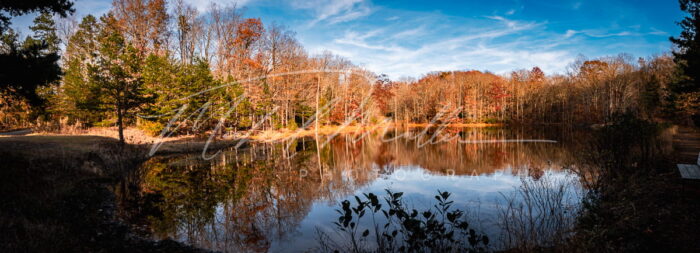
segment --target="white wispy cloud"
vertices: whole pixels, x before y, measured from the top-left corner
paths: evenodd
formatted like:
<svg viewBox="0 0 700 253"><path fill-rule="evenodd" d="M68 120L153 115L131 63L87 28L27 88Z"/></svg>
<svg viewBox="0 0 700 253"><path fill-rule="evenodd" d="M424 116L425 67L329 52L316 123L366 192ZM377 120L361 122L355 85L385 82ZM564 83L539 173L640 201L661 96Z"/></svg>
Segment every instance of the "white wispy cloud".
<svg viewBox="0 0 700 253"><path fill-rule="evenodd" d="M564 38L570 38L578 34L579 34L594 38L624 37L627 36L637 36L654 35L665 36L669 34L665 32L654 28L651 28L649 32L631 31L627 31L611 32L599 29L597 30L574 30L570 29L564 34ZM640 29L640 27L633 27L636 31Z"/></svg>
<svg viewBox="0 0 700 253"><path fill-rule="evenodd" d="M519 24L518 23L514 21L507 19L501 16L485 16L488 18L496 20L501 21L507 25L509 27L514 27Z"/></svg>
<svg viewBox="0 0 700 253"><path fill-rule="evenodd" d="M366 49L387 51L392 52L401 52L406 50L402 48L397 46L387 46L380 44L374 43L370 43L366 42L367 38L374 36L379 30L375 30L369 33L361 34L356 33L358 32L350 31L346 32L345 36L334 40L334 43L348 45Z"/></svg>
<svg viewBox="0 0 700 253"><path fill-rule="evenodd" d="M579 30L581 31L573 30L567 30L565 37L571 37L577 34L582 34L586 36L597 38L615 37L618 36L629 36L640 35L636 32L624 31L612 33L608 33L603 31L589 30Z"/></svg>
<svg viewBox="0 0 700 253"><path fill-rule="evenodd" d="M572 7L575 11L576 10L578 9L582 6L582 2L575 2Z"/></svg>
<svg viewBox="0 0 700 253"><path fill-rule="evenodd" d="M434 23L442 23L441 16L431 18L433 23L427 23L423 20L412 23L388 24L379 28L364 31L348 29L331 43L317 46L316 51L328 50L350 59L354 62L375 72L388 74L392 78L399 78L403 76L417 77L428 72L444 70L471 69L487 70L502 73L525 66L529 67L538 66L550 73L556 72L563 73L567 64L575 58L568 51L552 49L557 47L554 41L544 41L540 39L530 38L521 34L542 28L543 23L518 21L495 16L480 20L479 28L469 27L459 31L449 32L454 26L437 27Z"/></svg>
<svg viewBox="0 0 700 253"><path fill-rule="evenodd" d="M668 36L669 33L668 33L664 31L662 31L652 27L651 29L651 33L650 31L649 34L654 35L664 36Z"/></svg>
<svg viewBox="0 0 700 253"><path fill-rule="evenodd" d="M420 26L418 27L397 32L392 35L391 36L392 39L398 39L407 38L411 37L418 36L425 34L426 30L425 26Z"/></svg>
<svg viewBox="0 0 700 253"><path fill-rule="evenodd" d="M312 26L322 21L332 24L340 23L349 21L364 17L372 13L369 3L364 0L292 0L290 3L293 8L298 9L304 9L313 11L316 17L308 24Z"/></svg>

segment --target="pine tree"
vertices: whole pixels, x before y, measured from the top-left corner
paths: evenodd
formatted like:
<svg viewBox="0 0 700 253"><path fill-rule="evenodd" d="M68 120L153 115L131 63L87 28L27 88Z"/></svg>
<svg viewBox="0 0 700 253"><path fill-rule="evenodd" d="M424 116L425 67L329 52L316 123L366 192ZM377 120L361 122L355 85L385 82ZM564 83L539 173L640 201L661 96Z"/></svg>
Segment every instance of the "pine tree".
<svg viewBox="0 0 700 253"><path fill-rule="evenodd" d="M113 110L116 114L120 142L124 144L125 140L123 132L125 123L130 113L145 104L150 99L146 95L143 78L141 75L141 69L143 61L139 56L138 50L125 40L124 36L120 32L113 16L110 13L102 18L102 29L99 35L99 54L94 64L90 64L89 71L90 81L94 83L96 92L101 95L101 104L106 108Z"/></svg>
<svg viewBox="0 0 700 253"><path fill-rule="evenodd" d="M673 37L669 39L677 46L679 50L674 52L675 60L680 68L680 77L672 89L676 93L675 104L677 108L683 116L694 118L697 125L700 121L700 86L698 83L700 79L700 0L679 0L681 10L689 14L682 21L678 23L683 30L678 38Z"/></svg>
<svg viewBox="0 0 700 253"><path fill-rule="evenodd" d="M0 91L7 91L16 96L24 98L34 105L41 105L44 101L36 92L37 88L48 85L59 79L61 72L58 62L58 48L49 45L58 45L57 38L50 38L51 30L56 31L50 13L55 13L65 17L69 13L73 12L71 0L59 0L57 1L0 1L0 33L3 38L0 42L0 66L4 66L0 70ZM11 17L27 14L36 11L43 12L35 21L35 37L27 40L23 43L19 43L16 35L9 27ZM43 41L41 44L36 41Z"/></svg>
<svg viewBox="0 0 700 253"><path fill-rule="evenodd" d="M61 41L57 34L56 30L57 31L55 22L53 19L52 14L44 11L38 16L34 20L34 25L29 28L34 32L34 36L33 36L27 40L36 43L40 43L44 44L45 50L47 54L54 53L58 54Z"/></svg>
<svg viewBox="0 0 700 253"><path fill-rule="evenodd" d="M3 66L0 76L0 90L9 90L14 94L27 99L32 104L36 106L42 105L44 101L37 93L37 88L49 85L60 79L61 71L58 61L60 59L59 52L59 47L60 41L55 32L56 29L50 13L46 12L41 12L43 13L34 20L34 24L31 28L34 32L34 36L28 37L20 44L17 35L13 30L9 29L3 33L1 44L3 44L0 54L0 66Z"/></svg>
<svg viewBox="0 0 700 253"><path fill-rule="evenodd" d="M19 16L38 11L56 13L64 17L68 14L73 12L73 2L69 0L42 0L38 1L0 1L0 32L4 34L10 23L11 16Z"/></svg>
<svg viewBox="0 0 700 253"><path fill-rule="evenodd" d="M66 47L66 51L63 57L63 66L65 73L63 77L58 100L54 102L54 109L59 112L70 117L71 119L78 120L91 126L104 118L100 105L99 99L93 84L89 81L88 70L89 64L95 62L98 52L98 37L99 33L97 20L93 15L88 15L83 18L76 31L70 38Z"/></svg>
<svg viewBox="0 0 700 253"><path fill-rule="evenodd" d="M142 72L147 93L152 95L154 103L147 108L147 114L152 115L172 115L184 105L187 104L187 108L183 113L183 118L193 114L198 114L197 110L203 108L206 102L218 99L216 95L211 92L198 95L195 94L218 85L211 74L209 67L206 61L198 59L194 59L194 64L178 63L174 59L167 56L160 56L152 54L146 60ZM157 117L150 119L144 119L151 122L145 126L147 131L153 134L158 134L169 120L169 117ZM190 125L183 125L182 130L192 126ZM193 123L190 120L188 124Z"/></svg>

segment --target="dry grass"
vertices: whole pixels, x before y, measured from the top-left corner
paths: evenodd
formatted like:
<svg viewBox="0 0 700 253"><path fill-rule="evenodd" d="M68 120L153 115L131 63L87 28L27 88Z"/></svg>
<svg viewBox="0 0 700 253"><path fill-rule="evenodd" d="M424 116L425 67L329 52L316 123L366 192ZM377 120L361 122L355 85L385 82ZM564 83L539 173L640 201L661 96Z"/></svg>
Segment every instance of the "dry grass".
<svg viewBox="0 0 700 253"><path fill-rule="evenodd" d="M318 135L327 135L353 133L368 132L387 130L397 128L427 128L440 126L450 128L459 128L470 127L474 128L493 127L500 127L504 124L472 123L435 124L423 123L396 124L390 123L385 123L383 124L379 124L367 126L360 125L340 126L321 126L317 132L314 128L292 130L286 129L261 131L257 132L243 132L233 137L236 138L244 137L259 141L269 142L295 138L315 136L318 131Z"/></svg>
<svg viewBox="0 0 700 253"><path fill-rule="evenodd" d="M360 125L340 126L321 126L317 132L314 128L292 130L286 129L259 131L241 131L234 135L214 138L208 145L208 134L198 136L190 135L182 135L162 138L152 136L137 128L129 127L124 130L125 140L127 144L149 148L154 144L162 143L156 154L163 154L201 152L204 148L213 149L237 145L242 140L247 141L272 142L304 137L312 137L316 135L329 136L327 135L383 131L395 128L421 128L438 126L429 124L403 124L395 125L390 123L367 126ZM0 138L4 142L22 142L38 144L46 144L48 148L58 145L65 149L82 151L91 150L94 143L115 142L118 138L118 129L114 127L100 127L84 128L78 123L71 125L63 121L54 124L38 123L33 133L26 136L7 136ZM447 124L446 127L485 127L502 126L498 124Z"/></svg>
<svg viewBox="0 0 700 253"><path fill-rule="evenodd" d="M295 138L315 136L316 134L325 136L329 135L349 133L353 133L383 130L392 128L393 124L377 124L379 125L365 126L360 125L342 126L321 126L317 132L314 128L292 130L286 129L261 131L257 132L243 132L233 137L233 139L246 138L258 141L269 142Z"/></svg>
<svg viewBox="0 0 700 253"><path fill-rule="evenodd" d="M134 166L139 162L145 159L147 153L143 146L137 145L129 145L121 147L115 139L97 136L40 135L33 135L29 136L16 136L0 138L0 153L5 153L24 158L33 163L44 163L50 160L55 169L66 171L75 170L80 170L101 175L118 174Z"/></svg>
<svg viewBox="0 0 700 253"><path fill-rule="evenodd" d="M195 136L187 135L183 135L171 137L167 137L161 138L157 136L154 137L139 129L130 127L124 129L124 133L125 141L130 144L149 144L154 143L159 141L164 142L171 142L178 141L187 140L195 138ZM101 127L99 128L91 128L86 131L86 134L90 135L106 137L118 139L118 129L115 127Z"/></svg>
<svg viewBox="0 0 700 253"><path fill-rule="evenodd" d="M69 157L94 150L101 144L106 143L116 143L116 140L108 138L96 136L78 136L56 135L30 135L28 136L7 136L0 138L0 151L12 152L23 156L36 158L50 156L65 156Z"/></svg>
<svg viewBox="0 0 700 253"><path fill-rule="evenodd" d="M35 123L33 127L34 132L38 133L49 134L57 134L76 135L83 134L86 129L81 122L69 123L69 119L67 117L63 117L57 121L53 120L46 121L40 120Z"/></svg>
<svg viewBox="0 0 700 253"><path fill-rule="evenodd" d="M34 128L34 133L28 136L88 136L105 137L113 139L118 139L118 127L99 127L85 128L74 125L65 125L53 128L41 127ZM127 144L150 144L159 141L168 142L193 138L194 136L183 135L172 137L161 138L152 136L139 129L131 127L126 127L124 131L125 140Z"/></svg>
<svg viewBox="0 0 700 253"><path fill-rule="evenodd" d="M577 214L580 207L579 203L582 193L574 191L568 192L566 191L578 188L576 178L568 176L564 178L557 179L546 176L536 180L529 178L523 178L521 186L513 193L509 195L503 195L506 204L499 206L499 219L498 224L502 231L501 237L504 249L519 252L536 252L551 247L562 247L573 234Z"/></svg>

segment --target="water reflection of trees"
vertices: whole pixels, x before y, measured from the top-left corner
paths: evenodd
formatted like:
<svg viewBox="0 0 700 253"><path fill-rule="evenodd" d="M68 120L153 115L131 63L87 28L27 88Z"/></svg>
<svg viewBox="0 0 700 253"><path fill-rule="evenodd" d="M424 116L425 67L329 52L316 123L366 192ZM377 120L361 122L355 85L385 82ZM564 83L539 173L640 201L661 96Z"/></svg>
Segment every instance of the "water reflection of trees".
<svg viewBox="0 0 700 253"><path fill-rule="evenodd" d="M492 173L509 168L512 174L526 169L532 173L554 167L553 164L566 164L572 156L561 143L488 143L464 144L456 140L419 147L430 135L413 138L400 138L390 142L383 141L378 132L364 137L348 135L335 137L317 153L315 139L301 139L272 144L252 144L246 149L227 151L209 161L200 160L198 155L159 157L146 162L142 169L121 185L118 190L122 204L123 216L135 223L146 225L156 238L171 238L209 249L228 251L265 251L271 247L272 242L294 234L298 226L310 211L314 202L334 203L345 198L364 186L402 166L419 166L432 173L466 175ZM544 138L527 133L502 129L484 130L467 129L448 133L457 134L461 140L495 140ZM389 139L393 133L388 133L384 138Z"/></svg>
<svg viewBox="0 0 700 253"><path fill-rule="evenodd" d="M425 134L415 133L409 135L402 133L400 138L394 138L396 134L391 132L382 138L391 142L384 142L380 136L372 136L353 143L351 137L336 138L332 142L336 160L340 161L344 168L374 167L385 173L391 173L391 168L406 166L418 166L432 173L444 175L453 173L457 175L480 175L501 172L505 169L513 173L529 171L536 174L550 168L559 169L572 163L575 159L570 150L577 148L568 142L546 143L538 143L518 142L513 140L528 140L532 139L561 140L563 136L546 136L529 131L498 128L496 129L461 129L443 130L434 137L432 131ZM426 145L432 137L434 140L449 139L449 141ZM510 140L515 142L489 142L487 141ZM470 140L475 143L464 143ZM348 150L348 146L356 148Z"/></svg>

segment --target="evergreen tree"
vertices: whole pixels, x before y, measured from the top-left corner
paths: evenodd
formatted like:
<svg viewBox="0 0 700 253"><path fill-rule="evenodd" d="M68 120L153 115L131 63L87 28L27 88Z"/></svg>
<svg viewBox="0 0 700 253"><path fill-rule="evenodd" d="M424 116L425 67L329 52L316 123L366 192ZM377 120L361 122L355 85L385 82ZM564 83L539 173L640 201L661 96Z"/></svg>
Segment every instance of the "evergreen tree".
<svg viewBox="0 0 700 253"><path fill-rule="evenodd" d="M673 37L669 39L677 46L679 50L674 52L676 62L681 66L682 72L687 78L685 82L681 82L677 88L677 92L689 92L698 90L698 85L697 81L700 80L700 35L699 31L700 27L700 0L679 0L681 9L689 15L677 24L683 29L679 37Z"/></svg>
<svg viewBox="0 0 700 253"><path fill-rule="evenodd" d="M3 66L0 75L0 90L9 90L14 94L27 99L32 105L41 105L44 101L36 92L37 88L53 83L59 79L62 72L58 62L60 58L59 53L59 47L60 41L56 33L55 24L50 13L46 12L42 12L34 21L34 25L30 28L34 32L34 36L26 38L23 43L19 43L17 34L11 29L3 33L1 42L3 45L0 54L0 66Z"/></svg>
<svg viewBox="0 0 700 253"><path fill-rule="evenodd" d="M88 15L83 18L76 31L69 39L63 59L64 74L58 98L54 103L55 110L76 120L92 125L104 119L105 116L100 109L100 102L94 86L89 80L88 71L89 64L96 62L96 58L98 54L98 46L99 24L96 18L92 15Z"/></svg>
<svg viewBox="0 0 700 253"><path fill-rule="evenodd" d="M45 50L47 54L52 53L58 54L60 49L60 45L61 41L57 34L56 24L51 13L42 10L41 14L34 19L34 25L29 28L34 32L34 36L33 36L27 40L36 43L40 43L44 44Z"/></svg>
<svg viewBox="0 0 700 253"><path fill-rule="evenodd" d="M125 123L129 114L149 101L149 97L146 95L143 78L141 75L141 69L143 61L139 56L138 50L125 40L123 36L120 32L112 15L110 14L102 18L102 29L99 35L99 45L98 50L99 54L95 62L89 66L88 71L90 77L90 81L94 83L94 92L100 95L100 104L106 108L115 111L117 118L117 123L119 134L119 139L122 144L125 141L123 131Z"/></svg>
<svg viewBox="0 0 700 253"><path fill-rule="evenodd" d="M57 37L51 37L51 34L55 35L55 27L49 13L54 13L65 16L73 11L71 0L28 0L26 1L0 1L0 33L2 37L0 44L0 91L8 91L12 94L25 98L34 105L41 105L43 101L36 93L36 88L52 83L60 78L61 70L57 63L59 59ZM32 29L35 33L35 37L27 40L22 43L18 42L16 34L9 27L11 17L22 15L38 11L43 12L35 21L35 25Z"/></svg>
<svg viewBox="0 0 700 253"><path fill-rule="evenodd" d="M680 80L674 85L673 90L676 94L675 103L678 110L683 114L694 119L696 123L700 123L700 91L700 86L698 83L700 77L700 0L679 0L681 10L689 14L683 20L678 23L683 30L678 38L673 37L669 39L677 46L679 50L674 52L675 60L680 68Z"/></svg>
<svg viewBox="0 0 700 253"><path fill-rule="evenodd" d="M9 26L11 17L24 15L29 13L38 11L55 13L65 17L69 13L73 12L72 8L73 4L70 0L24 0L20 1L0 1L0 32L4 33Z"/></svg>
<svg viewBox="0 0 700 253"><path fill-rule="evenodd" d="M208 101L214 100L218 100L218 97L210 92L199 95L195 94L218 85L211 74L208 64L203 60L195 59L194 64L178 63L171 57L152 54L146 59L142 74L144 78L145 85L148 94L152 94L154 102L148 109L147 114L152 115L157 117L145 119L150 123L145 125L146 130L152 134L158 134L169 121L169 117L176 113L183 105L187 104L187 108L184 112L182 117L187 117L194 114L198 114L197 110L202 109ZM194 119L184 122L184 126L180 129L188 129L192 126Z"/></svg>

